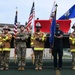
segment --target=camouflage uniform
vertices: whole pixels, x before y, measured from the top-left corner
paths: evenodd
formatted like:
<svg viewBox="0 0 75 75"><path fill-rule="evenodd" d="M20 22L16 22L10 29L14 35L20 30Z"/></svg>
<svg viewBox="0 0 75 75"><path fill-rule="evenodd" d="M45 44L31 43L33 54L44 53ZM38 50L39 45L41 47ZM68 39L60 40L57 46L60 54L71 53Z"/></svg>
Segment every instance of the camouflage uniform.
<svg viewBox="0 0 75 75"><path fill-rule="evenodd" d="M15 42L17 50L16 50L18 62L19 70L22 70L22 67L23 69L26 63L25 61L26 53L26 42L28 38L28 33L24 31L23 32L19 32L16 37L20 37L20 39L16 39L15 37Z"/></svg>
<svg viewBox="0 0 75 75"><path fill-rule="evenodd" d="M44 44L45 39L46 35L42 32L39 30L37 33L37 31L33 33L33 36L31 38L31 45L34 49L35 60L35 64L36 68L34 69L39 70L37 69L42 70L42 66L43 64L42 60L43 56ZM35 27L37 28L38 27L40 28L42 26L37 26L39 25L39 24Z"/></svg>
<svg viewBox="0 0 75 75"><path fill-rule="evenodd" d="M70 42L70 47L72 55L72 62L73 68L71 69L75 70L75 23L72 28L74 28L74 31L70 34L69 38Z"/></svg>
<svg viewBox="0 0 75 75"><path fill-rule="evenodd" d="M10 30L6 24L3 29L4 30L5 30L0 36L0 37L2 41L0 42L2 42L2 46L0 46L0 56L1 62L1 66L0 70L5 70L3 69L8 70L9 68L9 63L10 51L10 44L12 37L13 36L9 33L5 31L10 31Z"/></svg>

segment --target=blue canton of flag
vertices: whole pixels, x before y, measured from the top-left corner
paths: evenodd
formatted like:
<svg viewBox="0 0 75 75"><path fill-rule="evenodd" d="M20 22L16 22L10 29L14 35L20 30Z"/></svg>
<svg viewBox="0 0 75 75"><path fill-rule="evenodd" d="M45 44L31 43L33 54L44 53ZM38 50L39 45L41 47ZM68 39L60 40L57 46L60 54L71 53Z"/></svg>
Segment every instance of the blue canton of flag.
<svg viewBox="0 0 75 75"><path fill-rule="evenodd" d="M34 2L33 2L31 10L30 15L34 12Z"/></svg>
<svg viewBox="0 0 75 75"><path fill-rule="evenodd" d="M19 12L16 11L15 19L14 24L18 23L17 22L17 13Z"/></svg>
<svg viewBox="0 0 75 75"><path fill-rule="evenodd" d="M59 20L70 19L71 18L75 18L75 5L73 5L66 13L59 18Z"/></svg>

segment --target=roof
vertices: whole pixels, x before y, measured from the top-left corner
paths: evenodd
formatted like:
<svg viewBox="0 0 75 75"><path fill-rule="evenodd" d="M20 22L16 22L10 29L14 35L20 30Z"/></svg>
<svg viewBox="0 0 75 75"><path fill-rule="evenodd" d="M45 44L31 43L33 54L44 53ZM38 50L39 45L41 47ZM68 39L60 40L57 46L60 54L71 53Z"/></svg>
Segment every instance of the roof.
<svg viewBox="0 0 75 75"><path fill-rule="evenodd" d="M8 25L10 28L14 28L14 24L10 24L0 23L0 27L4 27L4 25ZM18 28L20 26L19 24Z"/></svg>

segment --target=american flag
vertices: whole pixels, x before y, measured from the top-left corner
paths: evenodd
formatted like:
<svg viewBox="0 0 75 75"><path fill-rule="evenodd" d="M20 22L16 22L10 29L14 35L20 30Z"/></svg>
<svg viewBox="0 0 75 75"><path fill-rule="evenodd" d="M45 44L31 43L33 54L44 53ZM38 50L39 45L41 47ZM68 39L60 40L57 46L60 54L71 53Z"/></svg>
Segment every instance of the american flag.
<svg viewBox="0 0 75 75"><path fill-rule="evenodd" d="M17 17L18 11L16 11L14 24L14 39L16 37L18 24L17 21ZM15 62L16 64L16 50L17 50L15 45L14 50L14 54ZM15 41L14 44L16 43Z"/></svg>
<svg viewBox="0 0 75 75"><path fill-rule="evenodd" d="M14 24L14 38L16 36L17 30L18 23L17 22L17 17L18 11L16 11L15 19Z"/></svg>
<svg viewBox="0 0 75 75"><path fill-rule="evenodd" d="M35 11L34 13L34 2L33 2L30 14L28 19L27 28L28 33L31 29L31 26L34 15Z"/></svg>

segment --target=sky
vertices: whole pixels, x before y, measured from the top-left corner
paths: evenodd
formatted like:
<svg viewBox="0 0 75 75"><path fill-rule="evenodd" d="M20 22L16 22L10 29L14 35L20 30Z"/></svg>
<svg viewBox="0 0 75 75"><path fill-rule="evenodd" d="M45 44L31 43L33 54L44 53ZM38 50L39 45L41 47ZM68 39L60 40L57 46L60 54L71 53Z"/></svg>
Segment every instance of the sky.
<svg viewBox="0 0 75 75"><path fill-rule="evenodd" d="M44 20L48 20L50 16L51 11L53 4L54 0L0 0L0 23L14 24L14 20L15 16L16 7L18 7L18 22L20 22L20 24L25 24L26 21L28 21L28 19L32 5L33 1L35 2L35 20L37 17L43 20L44 18ZM68 9L74 5L75 1L75 0L56 0L57 5L58 3L57 12L57 19L65 13ZM72 25L74 23L75 19L72 19Z"/></svg>

